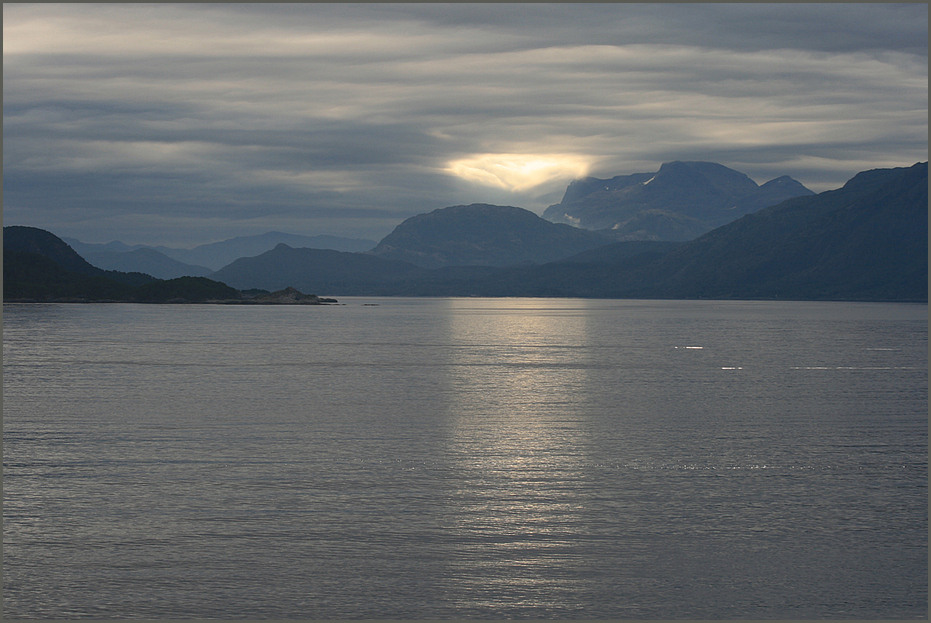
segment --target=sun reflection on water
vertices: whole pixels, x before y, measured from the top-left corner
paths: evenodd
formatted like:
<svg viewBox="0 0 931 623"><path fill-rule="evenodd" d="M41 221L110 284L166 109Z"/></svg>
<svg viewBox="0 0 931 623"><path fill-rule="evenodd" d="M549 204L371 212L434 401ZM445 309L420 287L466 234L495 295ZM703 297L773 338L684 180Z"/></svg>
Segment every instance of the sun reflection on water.
<svg viewBox="0 0 931 623"><path fill-rule="evenodd" d="M469 595L470 603L459 604L461 608L531 607L550 612L565 608L580 596L572 579L581 577L577 567L585 562L578 549L585 538L584 517L584 431L580 429L579 393L585 384L585 348L588 315L578 301L571 302L501 299L494 306L465 299L450 300L449 335L454 345L450 381L454 388L447 413L449 421L448 455L456 477L450 495L449 529L456 531L460 550L450 563L450 577L473 584L460 594Z"/></svg>

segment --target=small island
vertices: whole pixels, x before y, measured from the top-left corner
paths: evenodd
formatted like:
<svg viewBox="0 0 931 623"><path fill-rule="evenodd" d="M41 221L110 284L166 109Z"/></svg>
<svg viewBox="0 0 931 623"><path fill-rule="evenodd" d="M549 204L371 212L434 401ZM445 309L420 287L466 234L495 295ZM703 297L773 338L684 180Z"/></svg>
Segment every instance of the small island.
<svg viewBox="0 0 931 623"><path fill-rule="evenodd" d="M229 303L236 304L284 305L319 305L334 304L338 303L338 299L328 298L324 298L311 294L304 294L291 286L282 290L270 293L266 293L260 290L256 291L241 291L242 298L229 301Z"/></svg>

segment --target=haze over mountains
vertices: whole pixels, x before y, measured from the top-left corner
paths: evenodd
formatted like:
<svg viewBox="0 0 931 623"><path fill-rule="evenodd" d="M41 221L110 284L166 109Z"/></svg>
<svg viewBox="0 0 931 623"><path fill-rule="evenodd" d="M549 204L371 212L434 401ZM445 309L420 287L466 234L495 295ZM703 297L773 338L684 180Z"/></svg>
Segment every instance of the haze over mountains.
<svg viewBox="0 0 931 623"><path fill-rule="evenodd" d="M661 180L660 195L682 199L671 203L657 221L668 224L672 220L709 223L748 210L744 215L689 241L664 239L659 229L633 240L624 226L595 231L549 222L522 208L481 204L448 207L408 219L366 253L296 247L283 243L254 256L239 258L208 276L236 289L280 290L290 286L320 295L552 296L631 298L756 298L927 301L927 243L928 213L927 162L907 168L870 170L856 175L843 188L814 195L787 177L759 186L735 171L707 163L668 163L652 179L640 174L615 178L615 190L630 189L616 204L631 212L634 199L647 206L644 189ZM600 193L591 178L574 182L567 190L564 205L583 206L584 200ZM796 196L761 210L755 207L787 192ZM671 179L686 179L675 193ZM641 224L654 208L640 210ZM685 188L693 188L695 200L688 199Z"/></svg>
<svg viewBox="0 0 931 623"><path fill-rule="evenodd" d="M161 279L167 279L183 276L208 276L214 272L212 268L183 263L155 249L148 247L142 247L127 251L101 251L91 252L85 251L80 254L90 263L102 269L129 272L143 272ZM76 249L88 246L69 242L72 247Z"/></svg>
<svg viewBox="0 0 931 623"><path fill-rule="evenodd" d="M671 298L851 300L927 300L927 262L928 194L927 162L905 169L874 170L858 174L839 190L792 199L744 217L689 242L659 241L621 241L546 264L502 267L476 266L449 266L430 270L405 262L376 262L362 254L344 254L280 246L255 258L242 258L212 276L237 288L254 287L279 288L285 279L294 279L296 287L310 291L362 295L561 296L625 298Z"/></svg>
<svg viewBox="0 0 931 623"><path fill-rule="evenodd" d="M293 248L310 248L354 252L370 251L379 257L410 262L426 268L461 265L505 266L515 264L549 262L620 240L661 240L686 241L751 212L792 197L813 194L787 175L759 186L742 173L716 163L675 161L663 164L657 172L622 175L606 180L586 178L570 183L561 202L545 210L543 219L519 207L476 204L444 208L409 218L379 242L323 235L305 236L276 232L240 237L187 249L126 245L120 242L89 244L70 238L64 240L95 266L109 270L140 271L164 279L182 276L207 276L239 258L257 256L283 243Z"/></svg>
<svg viewBox="0 0 931 623"><path fill-rule="evenodd" d="M717 163L673 161L663 164L657 172L620 175L609 179L585 178L571 183L560 203L550 206L543 214L545 219L594 230L611 229L619 240L689 240L745 215L794 197L812 195L811 191L789 176L782 176L759 186L746 175Z"/></svg>
<svg viewBox="0 0 931 623"><path fill-rule="evenodd" d="M243 292L216 281L201 277L188 276L163 280L144 274L102 270L89 264L61 239L49 232L37 228L12 226L4 228L3 269L4 278L3 287L4 302L115 302L154 303L205 303L283 305L319 305L337 303L335 299L327 299L301 293L292 288L272 293L261 291Z"/></svg>
<svg viewBox="0 0 931 623"><path fill-rule="evenodd" d="M370 250L376 245L375 241L326 235L308 236L278 232L269 232L259 235L238 237L218 242L200 245L192 249L173 248L164 246L126 245L117 241L104 244L88 244L72 238L62 238L81 255L94 265L107 269L129 271L142 269L146 258L150 258L153 263L149 273L164 272L176 276L188 275L205 276L241 257L257 255L281 243L296 247L309 247L352 252ZM128 255L141 249L151 249L183 266L178 266L150 253L133 257ZM187 271L177 275L178 270Z"/></svg>

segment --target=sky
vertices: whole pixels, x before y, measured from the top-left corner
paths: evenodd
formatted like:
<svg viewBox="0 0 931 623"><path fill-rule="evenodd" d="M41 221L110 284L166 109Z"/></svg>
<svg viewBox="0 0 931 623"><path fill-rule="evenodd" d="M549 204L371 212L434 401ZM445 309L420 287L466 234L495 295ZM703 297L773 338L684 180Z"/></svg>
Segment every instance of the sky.
<svg viewBox="0 0 931 623"><path fill-rule="evenodd" d="M90 4L4 3L3 8L3 225L29 225L85 241L185 247L270 231L379 240L407 217L448 206L475 203L519 206L538 213L560 200L571 179L653 172L670 160L711 160L741 171L759 184L789 174L815 192L837 188L862 170L912 165L928 159L928 4L725 4L522 3Z"/></svg>

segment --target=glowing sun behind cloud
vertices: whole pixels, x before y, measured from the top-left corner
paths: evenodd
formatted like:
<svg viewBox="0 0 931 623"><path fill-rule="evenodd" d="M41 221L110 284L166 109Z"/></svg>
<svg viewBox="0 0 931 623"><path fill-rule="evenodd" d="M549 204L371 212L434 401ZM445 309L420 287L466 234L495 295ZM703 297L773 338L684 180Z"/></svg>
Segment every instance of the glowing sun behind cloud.
<svg viewBox="0 0 931 623"><path fill-rule="evenodd" d="M495 187L514 192L526 190L556 179L573 179L585 176L589 168L589 164L584 158L573 155L549 154L485 154L468 159L464 159L450 162L445 170L460 178L487 186Z"/></svg>

